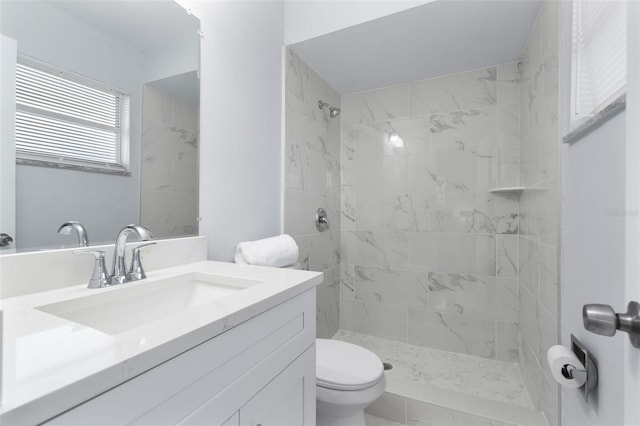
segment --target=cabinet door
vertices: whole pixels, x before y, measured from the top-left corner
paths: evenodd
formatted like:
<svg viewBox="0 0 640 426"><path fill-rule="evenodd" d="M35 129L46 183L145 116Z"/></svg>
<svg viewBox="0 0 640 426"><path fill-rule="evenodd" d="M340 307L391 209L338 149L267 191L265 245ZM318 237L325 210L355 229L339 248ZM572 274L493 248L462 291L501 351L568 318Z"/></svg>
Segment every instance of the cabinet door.
<svg viewBox="0 0 640 426"><path fill-rule="evenodd" d="M313 345L277 376L240 409L240 426L290 426L315 425L315 345Z"/></svg>

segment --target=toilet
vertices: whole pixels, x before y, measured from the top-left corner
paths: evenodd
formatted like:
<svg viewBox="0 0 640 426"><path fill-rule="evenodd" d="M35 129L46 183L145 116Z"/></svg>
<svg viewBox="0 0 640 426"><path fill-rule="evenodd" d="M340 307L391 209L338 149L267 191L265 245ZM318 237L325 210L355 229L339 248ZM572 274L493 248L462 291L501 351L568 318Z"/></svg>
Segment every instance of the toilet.
<svg viewBox="0 0 640 426"><path fill-rule="evenodd" d="M365 426L364 409L381 396L385 392L386 384L383 364L379 357L369 350L354 344L337 340L316 338L316 426ZM285 268L294 269L301 269L300 262Z"/></svg>
<svg viewBox="0 0 640 426"><path fill-rule="evenodd" d="M328 339L316 339L316 426L365 426L364 409L377 399L384 393L386 382L382 361L372 352L359 346L346 342Z"/></svg>

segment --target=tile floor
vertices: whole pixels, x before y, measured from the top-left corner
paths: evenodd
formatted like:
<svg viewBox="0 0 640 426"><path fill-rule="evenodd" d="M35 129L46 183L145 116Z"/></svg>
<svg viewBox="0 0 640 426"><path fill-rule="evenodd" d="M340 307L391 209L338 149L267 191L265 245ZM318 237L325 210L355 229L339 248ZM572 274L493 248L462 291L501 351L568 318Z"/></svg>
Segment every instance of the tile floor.
<svg viewBox="0 0 640 426"><path fill-rule="evenodd" d="M386 372L388 378L396 377L426 384L438 388L521 407L532 408L532 404L525 387L517 364L498 361L424 347L343 330L339 330L333 338L360 345L376 353L383 361L393 363L393 369Z"/></svg>

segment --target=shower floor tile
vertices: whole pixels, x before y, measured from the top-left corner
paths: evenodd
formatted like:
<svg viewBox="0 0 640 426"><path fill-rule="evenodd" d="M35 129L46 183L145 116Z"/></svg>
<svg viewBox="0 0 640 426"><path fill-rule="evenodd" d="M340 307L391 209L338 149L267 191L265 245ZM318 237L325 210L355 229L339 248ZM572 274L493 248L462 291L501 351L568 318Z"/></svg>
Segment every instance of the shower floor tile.
<svg viewBox="0 0 640 426"><path fill-rule="evenodd" d="M520 407L533 408L517 364L493 360L434 349L347 331L339 330L333 338L357 344L374 352L385 362L391 363L394 367L386 373L388 378L393 377L425 384L430 386Z"/></svg>

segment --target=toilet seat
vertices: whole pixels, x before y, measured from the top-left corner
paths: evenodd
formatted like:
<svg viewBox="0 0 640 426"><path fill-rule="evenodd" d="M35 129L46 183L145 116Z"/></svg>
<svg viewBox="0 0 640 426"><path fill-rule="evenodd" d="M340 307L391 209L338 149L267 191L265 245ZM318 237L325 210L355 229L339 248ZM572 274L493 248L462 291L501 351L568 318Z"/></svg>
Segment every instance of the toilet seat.
<svg viewBox="0 0 640 426"><path fill-rule="evenodd" d="M382 362L373 352L359 346L346 342L328 339L316 339L316 385L327 389L351 391L365 389L373 386L383 378L384 370Z"/></svg>

